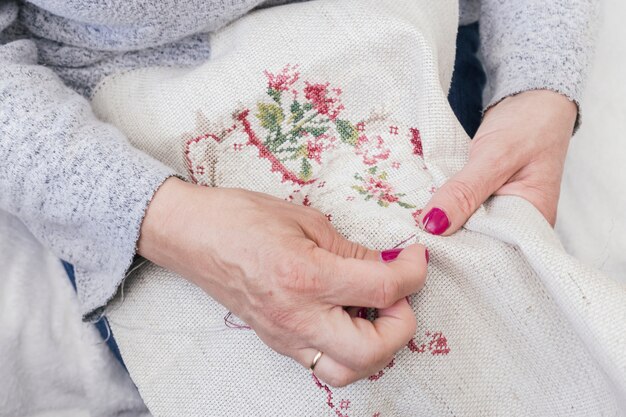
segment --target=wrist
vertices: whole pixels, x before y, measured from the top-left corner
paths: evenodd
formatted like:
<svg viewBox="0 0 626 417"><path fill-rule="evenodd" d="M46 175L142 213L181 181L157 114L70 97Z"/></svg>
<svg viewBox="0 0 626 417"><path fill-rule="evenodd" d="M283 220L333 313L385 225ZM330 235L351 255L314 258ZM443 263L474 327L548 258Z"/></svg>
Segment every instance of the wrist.
<svg viewBox="0 0 626 417"><path fill-rule="evenodd" d="M158 188L148 206L141 226L139 239L137 243L137 253L147 259L160 265L164 263L164 254L168 253L172 247L176 245L174 241L175 234L173 232L178 227L177 222L180 216L186 217L184 213L189 200L190 194L195 186L175 177L170 177Z"/></svg>
<svg viewBox="0 0 626 417"><path fill-rule="evenodd" d="M578 115L578 105L563 94L550 90L532 90L523 92L507 97L489 109L485 114L485 119L491 116L504 115L532 120L533 122L530 128L539 129L546 134L554 133L554 137L561 137L565 136L569 139L572 136Z"/></svg>

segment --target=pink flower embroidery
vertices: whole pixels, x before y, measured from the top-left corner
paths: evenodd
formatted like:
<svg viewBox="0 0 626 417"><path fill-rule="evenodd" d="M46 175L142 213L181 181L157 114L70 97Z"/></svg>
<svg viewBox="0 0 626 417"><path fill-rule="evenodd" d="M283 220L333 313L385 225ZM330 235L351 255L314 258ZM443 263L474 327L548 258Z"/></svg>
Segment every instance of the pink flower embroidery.
<svg viewBox="0 0 626 417"><path fill-rule="evenodd" d="M363 162L367 165L374 165L379 161L388 159L390 153L390 149L385 147L384 139L379 135L372 139L365 135L360 135L356 145L356 154L362 156Z"/></svg>
<svg viewBox="0 0 626 417"><path fill-rule="evenodd" d="M307 158L315 161L319 164L321 164L321 157L323 152L327 150L335 148L336 137L330 137L327 135L320 135L322 136L314 137L307 140L306 147Z"/></svg>
<svg viewBox="0 0 626 417"><path fill-rule="evenodd" d="M297 82L301 74L295 70L299 67L297 65L293 66L287 64L278 74L273 74L266 70L264 72L268 80L268 88L273 90L280 91L286 91L290 90L291 86Z"/></svg>
<svg viewBox="0 0 626 417"><path fill-rule="evenodd" d="M368 176L365 181L365 188L369 195L370 195L375 199L379 201L385 201L383 202L393 203L399 200L399 198L393 194L393 190L392 185L378 177L374 176Z"/></svg>
<svg viewBox="0 0 626 417"><path fill-rule="evenodd" d="M391 204L395 203L404 208L416 208L413 205L400 201L400 197L406 196L404 194L395 192L392 185L387 181L387 173L383 171L378 174L378 167L377 166L367 169L365 176L362 176L358 174L355 175L355 179L359 180L361 184L353 186L352 188L364 196L366 201L373 199L382 207L387 207Z"/></svg>
<svg viewBox="0 0 626 417"><path fill-rule="evenodd" d="M335 89L329 90L330 83L321 84L321 83L312 84L308 82L305 82L306 85L304 89L305 98L310 101L317 111L320 114L328 116L331 121L333 121L337 118L344 107L339 97L342 92L340 89Z"/></svg>

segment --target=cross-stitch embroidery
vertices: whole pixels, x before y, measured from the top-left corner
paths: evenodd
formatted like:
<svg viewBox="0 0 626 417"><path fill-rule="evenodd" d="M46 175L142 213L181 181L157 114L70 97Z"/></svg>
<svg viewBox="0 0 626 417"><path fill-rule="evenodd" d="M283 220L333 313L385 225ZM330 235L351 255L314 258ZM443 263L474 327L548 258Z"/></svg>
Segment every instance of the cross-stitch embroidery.
<svg viewBox="0 0 626 417"><path fill-rule="evenodd" d="M341 116L346 108L341 99L343 91L327 82L303 81L297 65L287 65L277 73L264 71L267 82L266 99L256 103L255 110L247 108L234 113L235 126L219 134L208 134L188 140L186 144L185 158L192 180L202 185L210 185L210 164L216 162L209 159L207 140L219 143L227 138L237 127L242 129L248 139L247 143L233 142L231 149L236 152L242 151L245 145L258 148L258 156L271 162L271 171L281 174L283 182L290 182L299 187L314 183L329 151L342 147L350 149L360 158L364 166L364 171L353 174L357 182L351 188L363 196L366 201L372 200L382 207L388 207L393 204L410 210L416 207L400 199L406 194L395 192L388 180L388 173L380 164L390 158L392 152L386 141L403 137L405 130L397 125L388 125L382 130L379 126L370 127L371 121L362 120L355 123ZM406 134L417 156L422 157L421 137L418 128L406 128ZM391 162L387 168L397 170L400 166L399 162Z"/></svg>

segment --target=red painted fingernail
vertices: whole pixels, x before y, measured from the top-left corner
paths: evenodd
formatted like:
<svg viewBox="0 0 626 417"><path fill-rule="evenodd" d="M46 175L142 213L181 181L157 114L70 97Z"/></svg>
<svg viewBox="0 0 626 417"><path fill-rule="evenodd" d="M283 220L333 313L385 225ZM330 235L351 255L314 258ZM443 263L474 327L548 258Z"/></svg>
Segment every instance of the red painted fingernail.
<svg viewBox="0 0 626 417"><path fill-rule="evenodd" d="M429 253L428 249L425 249L425 258L428 265L430 258L429 256Z"/></svg>
<svg viewBox="0 0 626 417"><path fill-rule="evenodd" d="M394 248L396 249L391 249L383 251L382 251L380 255L383 262L390 262L396 259L403 249L401 248Z"/></svg>
<svg viewBox="0 0 626 417"><path fill-rule="evenodd" d="M445 212L440 209L435 207L428 212L428 214L424 217L423 222L425 230L434 235L440 235L444 233L450 226L450 222Z"/></svg>
<svg viewBox="0 0 626 417"><path fill-rule="evenodd" d="M357 313L357 317L364 319L367 317L367 308L360 308Z"/></svg>

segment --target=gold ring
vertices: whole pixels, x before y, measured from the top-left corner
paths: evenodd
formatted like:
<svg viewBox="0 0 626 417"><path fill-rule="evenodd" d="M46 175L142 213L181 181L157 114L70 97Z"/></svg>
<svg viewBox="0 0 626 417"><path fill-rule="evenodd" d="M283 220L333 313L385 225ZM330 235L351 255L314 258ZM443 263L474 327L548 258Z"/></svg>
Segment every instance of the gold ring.
<svg viewBox="0 0 626 417"><path fill-rule="evenodd" d="M316 366L323 354L323 352L319 351L318 351L313 360L310 366L311 371L315 371L314 370Z"/></svg>

